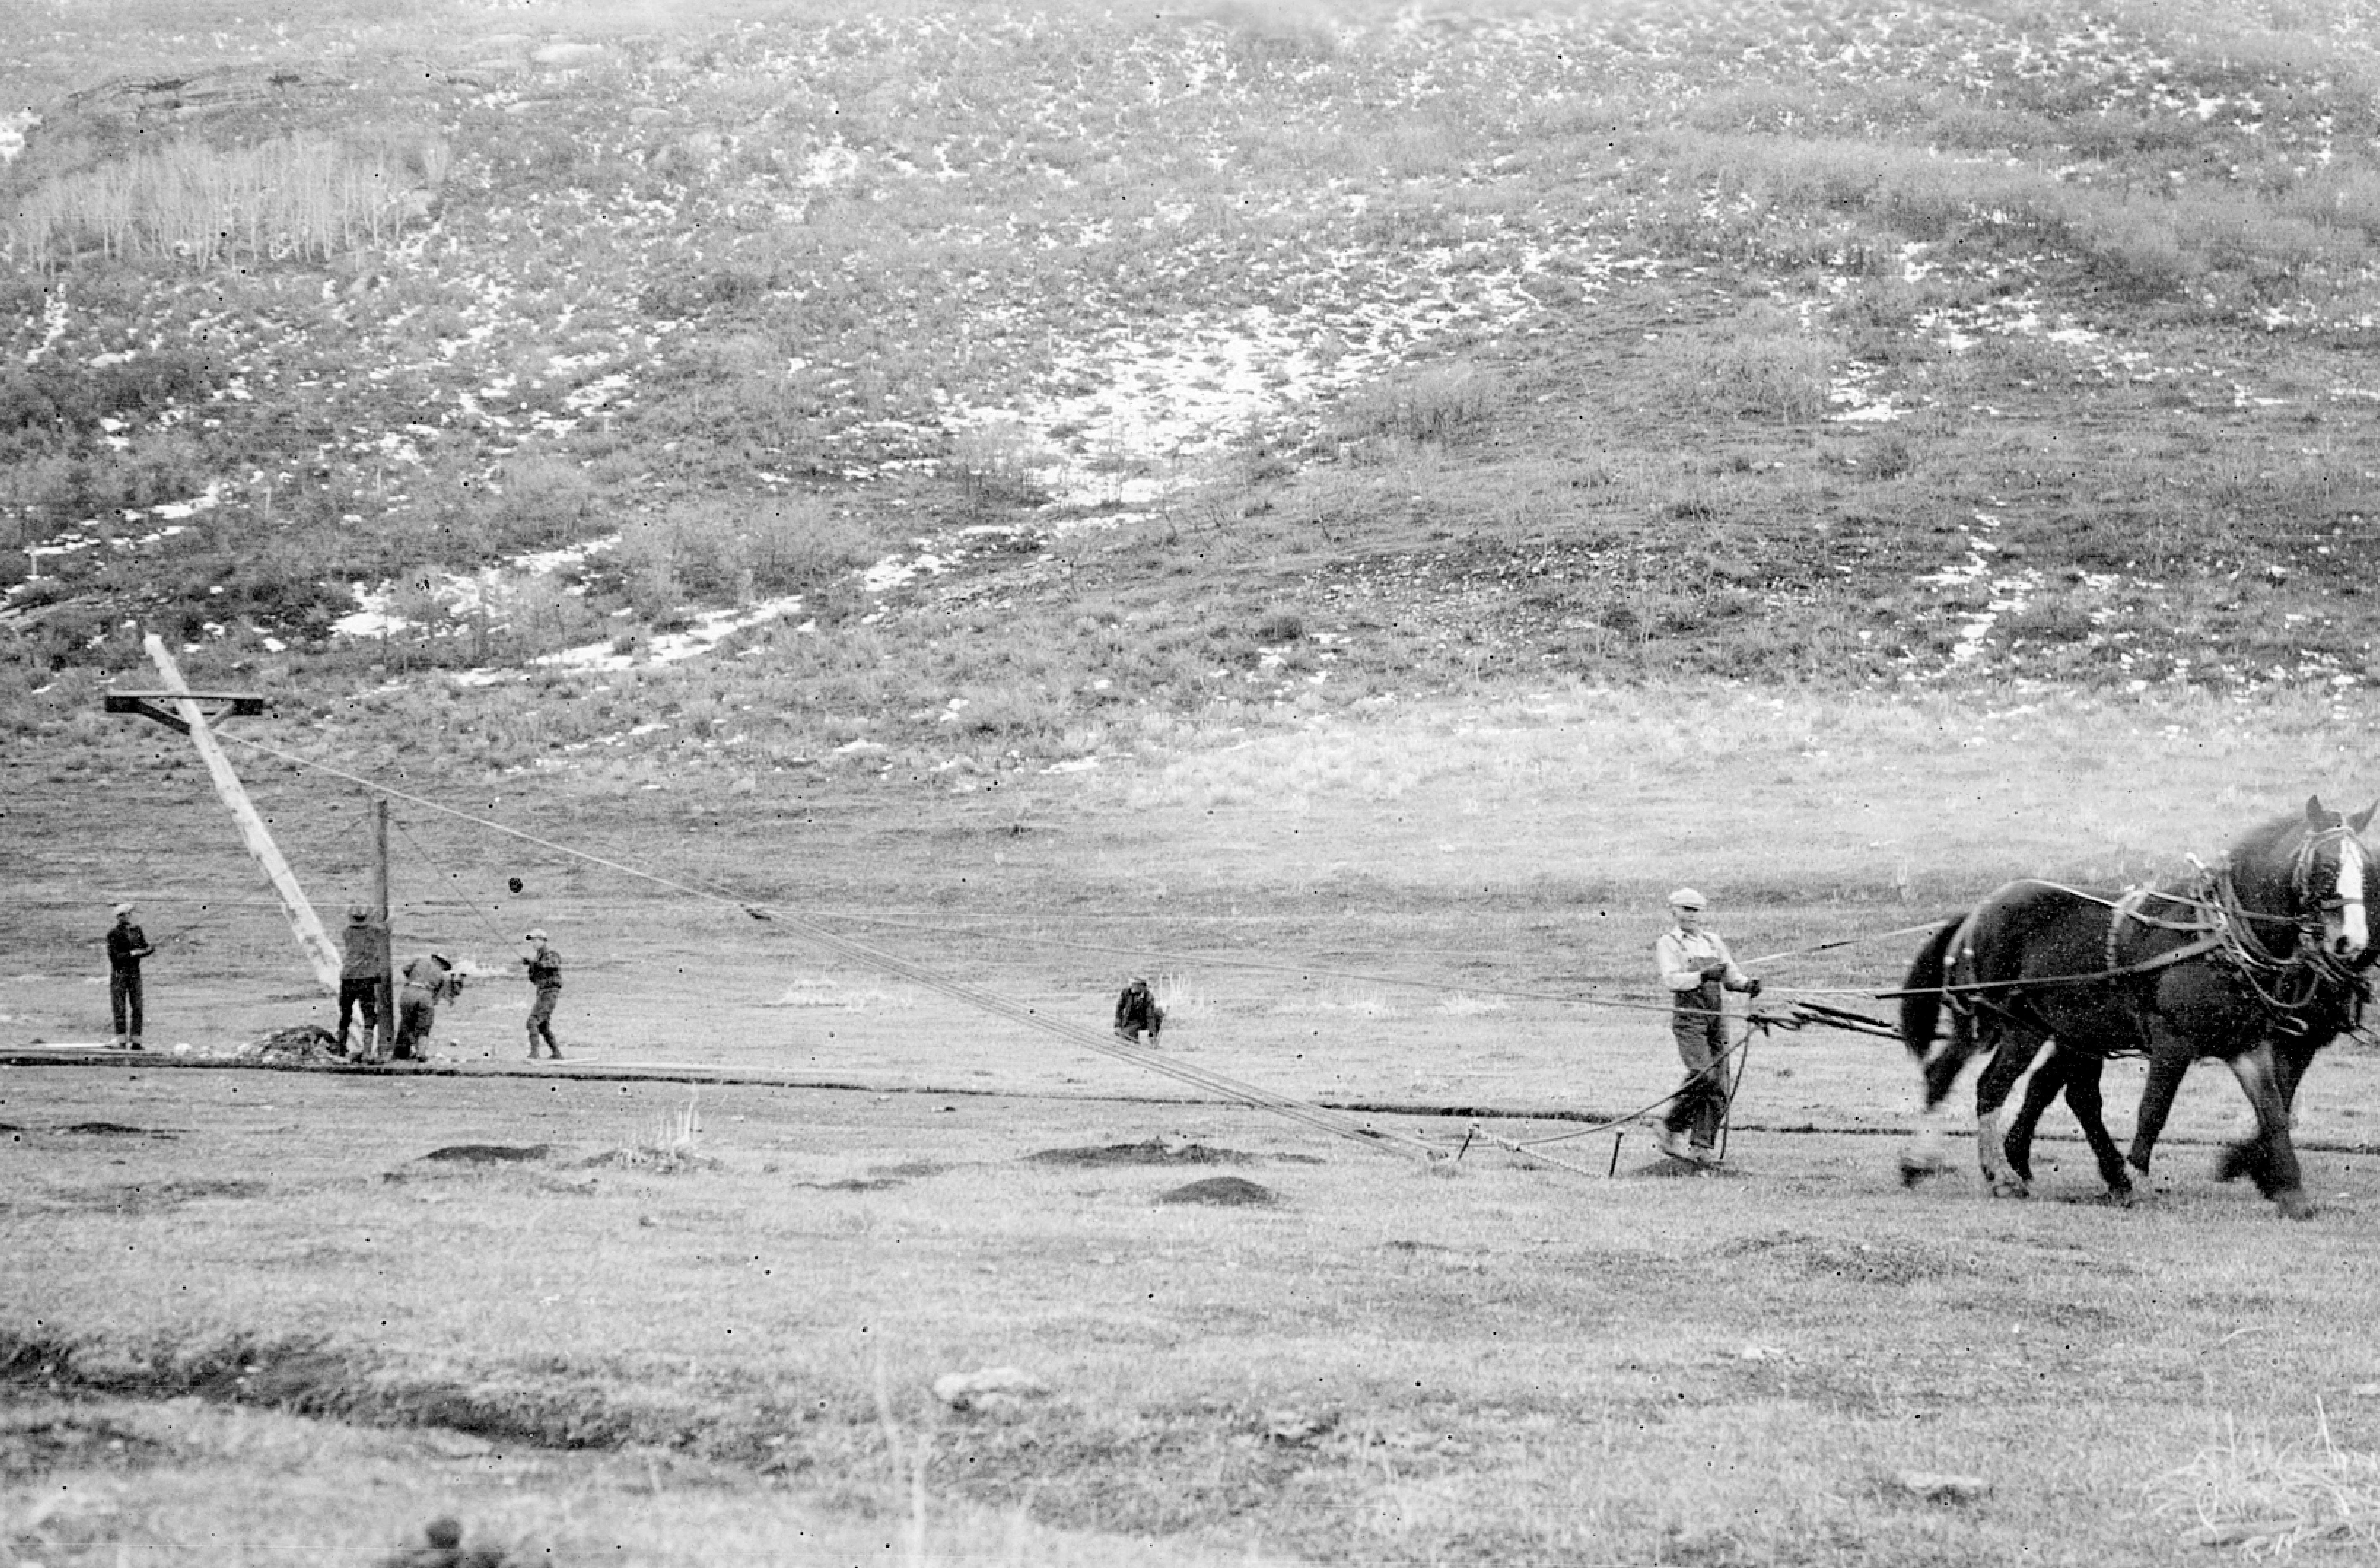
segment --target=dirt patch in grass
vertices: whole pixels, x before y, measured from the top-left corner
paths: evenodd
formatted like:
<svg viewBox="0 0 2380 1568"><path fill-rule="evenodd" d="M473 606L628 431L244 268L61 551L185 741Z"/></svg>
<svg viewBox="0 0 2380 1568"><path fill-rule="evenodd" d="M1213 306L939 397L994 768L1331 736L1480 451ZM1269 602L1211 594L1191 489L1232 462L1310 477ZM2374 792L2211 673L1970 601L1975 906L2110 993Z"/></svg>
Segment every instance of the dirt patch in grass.
<svg viewBox="0 0 2380 1568"><path fill-rule="evenodd" d="M209 1198L249 1198L263 1196L270 1190L267 1182L244 1178L176 1178L161 1181L112 1184L99 1186L60 1191L55 1199L63 1206L77 1210L115 1212L151 1211Z"/></svg>
<svg viewBox="0 0 2380 1568"><path fill-rule="evenodd" d="M171 1456L171 1448L102 1413L51 1410L0 1413L0 1478L19 1482L56 1471L124 1468L158 1462Z"/></svg>
<svg viewBox="0 0 2380 1568"><path fill-rule="evenodd" d="M682 1412L663 1416L646 1425L590 1392L572 1389L388 1380L354 1356L316 1340L272 1341L240 1336L211 1345L163 1344L143 1351L35 1339L0 1332L0 1386L36 1387L54 1392L95 1392L153 1400L188 1397L376 1426L443 1428L484 1438L562 1449L610 1448L632 1441L667 1441L686 1428ZM9 1439L0 1424L0 1453Z"/></svg>
<svg viewBox="0 0 2380 1568"><path fill-rule="evenodd" d="M1172 1143L1154 1138L1143 1142L1041 1150L1024 1157L1030 1162L1074 1166L1239 1164L1252 1162L1254 1157L1236 1150L1211 1148L1198 1143Z"/></svg>
<svg viewBox="0 0 2380 1568"><path fill-rule="evenodd" d="M1724 1250L1734 1255L1763 1255L1779 1259L1812 1276L1836 1278L1865 1283L1906 1285L1928 1279L1976 1276L1984 1272L1973 1260L1926 1244L1889 1237L1860 1242L1801 1234L1788 1234L1776 1236L1753 1238L1731 1245Z"/></svg>
<svg viewBox="0 0 2380 1568"><path fill-rule="evenodd" d="M462 1144L442 1147L421 1157L424 1161L480 1165L531 1162L549 1159L552 1147L546 1144L517 1146L488 1144Z"/></svg>

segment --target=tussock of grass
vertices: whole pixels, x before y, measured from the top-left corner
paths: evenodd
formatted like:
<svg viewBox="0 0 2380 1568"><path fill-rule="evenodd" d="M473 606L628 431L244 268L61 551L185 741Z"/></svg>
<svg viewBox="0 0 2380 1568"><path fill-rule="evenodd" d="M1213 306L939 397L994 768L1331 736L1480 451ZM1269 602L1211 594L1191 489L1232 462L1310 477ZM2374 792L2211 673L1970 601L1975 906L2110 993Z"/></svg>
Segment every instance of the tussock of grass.
<svg viewBox="0 0 2380 1568"><path fill-rule="evenodd" d="M2251 1554L2286 1558L2301 1547L2380 1549L2380 1453L2340 1447L2331 1431L2327 1416L2317 1402L2314 1434L2306 1440L2277 1439L2264 1431L2243 1432L2227 1416L2221 1440L2203 1449L2188 1463L2160 1477L2149 1489L2155 1515L2195 1520L2188 1538L2196 1545L2240 1547Z"/></svg>

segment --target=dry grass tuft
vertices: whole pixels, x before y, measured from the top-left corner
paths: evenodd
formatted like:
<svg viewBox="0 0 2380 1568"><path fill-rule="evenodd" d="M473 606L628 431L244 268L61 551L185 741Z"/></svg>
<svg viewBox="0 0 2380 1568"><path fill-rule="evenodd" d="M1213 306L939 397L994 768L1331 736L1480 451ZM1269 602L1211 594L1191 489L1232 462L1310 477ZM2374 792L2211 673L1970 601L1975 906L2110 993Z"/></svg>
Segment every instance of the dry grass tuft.
<svg viewBox="0 0 2380 1568"><path fill-rule="evenodd" d="M2318 1401L2315 1433L2310 1441L2279 1440L2264 1432L2243 1434L2227 1418L2223 1438L2151 1485L2158 1516L2184 1513L2197 1522L2187 1537L2195 1545L2243 1547L2248 1552L2286 1557L2302 1546L2352 1543L2368 1550L2380 1547L2380 1453L2339 1447Z"/></svg>

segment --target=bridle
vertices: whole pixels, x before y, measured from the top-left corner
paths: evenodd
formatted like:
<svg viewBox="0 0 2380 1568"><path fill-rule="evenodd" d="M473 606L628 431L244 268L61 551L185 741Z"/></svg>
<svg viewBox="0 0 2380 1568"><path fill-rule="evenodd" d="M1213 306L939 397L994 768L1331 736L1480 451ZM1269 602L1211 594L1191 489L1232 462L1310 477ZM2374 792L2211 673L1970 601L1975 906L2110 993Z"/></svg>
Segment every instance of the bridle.
<svg viewBox="0 0 2380 1568"><path fill-rule="evenodd" d="M2325 847L2334 847L2342 862L2351 853L2359 864L2359 893L2373 869L2370 853L2343 821L2308 830L2293 858L2289 881L2291 910L2281 915L2250 910L2240 902L2230 862L2203 872L2195 900L2221 935L2220 956L2228 959L2245 985L2287 1026L2305 1028L2306 1015L2325 1005L2342 1005L2351 1027L2370 990L2364 972L2379 955L2367 923L2364 941L2352 954L2333 954L2325 938L2328 916L2351 906L2362 911L2365 902L2362 897L2317 896L2312 882ZM2289 953L2276 954L2257 928L2286 924L2298 938Z"/></svg>

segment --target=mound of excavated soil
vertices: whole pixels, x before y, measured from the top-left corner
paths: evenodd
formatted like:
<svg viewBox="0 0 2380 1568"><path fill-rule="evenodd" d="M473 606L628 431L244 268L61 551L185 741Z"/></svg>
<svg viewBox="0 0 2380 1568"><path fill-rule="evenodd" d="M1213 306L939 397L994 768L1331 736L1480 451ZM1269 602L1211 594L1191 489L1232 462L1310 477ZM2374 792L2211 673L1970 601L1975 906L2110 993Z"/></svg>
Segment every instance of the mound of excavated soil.
<svg viewBox="0 0 2380 1568"><path fill-rule="evenodd" d="M1199 1180L1171 1190L1160 1196L1158 1202L1172 1204L1204 1204L1219 1206L1271 1206L1281 1201L1276 1192L1259 1184L1238 1176L1220 1176Z"/></svg>

